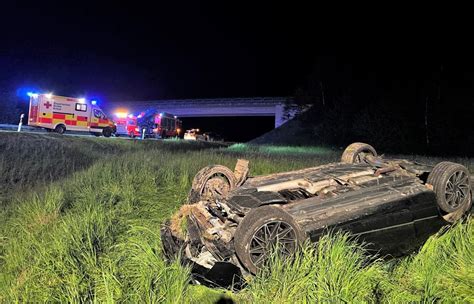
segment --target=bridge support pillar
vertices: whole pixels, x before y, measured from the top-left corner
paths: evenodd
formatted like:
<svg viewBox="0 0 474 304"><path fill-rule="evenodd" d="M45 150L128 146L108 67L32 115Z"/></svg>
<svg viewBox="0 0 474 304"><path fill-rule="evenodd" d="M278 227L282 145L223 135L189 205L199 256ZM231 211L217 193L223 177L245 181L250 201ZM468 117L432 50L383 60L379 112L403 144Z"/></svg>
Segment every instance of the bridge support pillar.
<svg viewBox="0 0 474 304"><path fill-rule="evenodd" d="M277 128L285 123L290 120L294 118L294 117L297 113L297 111L293 109L290 109L285 111L285 105L283 104L279 104L275 106L275 128Z"/></svg>

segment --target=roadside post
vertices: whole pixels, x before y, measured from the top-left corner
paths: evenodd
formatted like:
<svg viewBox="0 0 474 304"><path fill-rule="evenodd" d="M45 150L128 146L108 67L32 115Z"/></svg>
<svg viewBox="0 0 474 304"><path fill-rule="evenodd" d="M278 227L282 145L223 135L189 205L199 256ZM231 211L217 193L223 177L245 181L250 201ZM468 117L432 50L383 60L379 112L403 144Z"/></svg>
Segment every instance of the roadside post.
<svg viewBox="0 0 474 304"><path fill-rule="evenodd" d="M18 126L17 132L20 132L21 131L22 123L24 116L24 114L21 114L20 116L20 120Z"/></svg>
<svg viewBox="0 0 474 304"><path fill-rule="evenodd" d="M142 131L142 141L145 137L145 128L143 128Z"/></svg>

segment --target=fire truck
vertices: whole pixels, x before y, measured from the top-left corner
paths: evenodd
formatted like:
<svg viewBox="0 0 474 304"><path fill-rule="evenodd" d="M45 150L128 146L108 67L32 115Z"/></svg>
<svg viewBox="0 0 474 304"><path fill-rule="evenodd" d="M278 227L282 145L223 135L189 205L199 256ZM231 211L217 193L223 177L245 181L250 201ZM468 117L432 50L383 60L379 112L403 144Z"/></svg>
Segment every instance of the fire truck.
<svg viewBox="0 0 474 304"><path fill-rule="evenodd" d="M95 101L89 101L84 98L77 98L58 96L50 94L37 94L29 93L30 99L28 125L41 128L61 134L67 131L78 131L89 132L97 136L101 135L108 137L115 133L116 129L113 121L107 117L101 109L97 106Z"/></svg>
<svg viewBox="0 0 474 304"><path fill-rule="evenodd" d="M164 138L180 136L182 128L182 122L175 115L168 113L162 112L158 112L154 110L150 110L141 113L137 117L140 130L145 129L145 136L147 137Z"/></svg>
<svg viewBox="0 0 474 304"><path fill-rule="evenodd" d="M125 113L121 112L117 112L114 116L114 122L115 120L117 130L116 131L116 135L127 135L132 138L140 136L140 129L137 122L137 117L132 114Z"/></svg>

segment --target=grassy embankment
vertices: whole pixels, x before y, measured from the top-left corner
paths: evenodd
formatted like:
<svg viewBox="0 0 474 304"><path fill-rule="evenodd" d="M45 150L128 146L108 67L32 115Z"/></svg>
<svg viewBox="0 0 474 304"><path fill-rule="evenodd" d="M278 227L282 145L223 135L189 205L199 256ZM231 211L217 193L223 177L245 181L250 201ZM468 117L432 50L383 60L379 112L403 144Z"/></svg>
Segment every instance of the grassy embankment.
<svg viewBox="0 0 474 304"><path fill-rule="evenodd" d="M89 139L30 134L0 134L0 302L76 302L81 301L126 302L212 303L224 293L238 302L248 303L289 302L376 302L436 301L461 302L474 301L474 258L474 222L456 226L444 234L431 238L419 253L398 262L387 262L365 255L363 248L348 241L345 235L326 236L316 247L307 246L290 266L275 259L271 271L262 273L251 281L246 289L236 294L188 285L188 271L177 264L166 265L161 255L159 232L160 224L175 211L185 199L192 177L202 166L217 163L233 167L238 156L250 159L253 175L289 170L336 161L341 153L321 148L306 149L236 146L229 149L197 143L140 141L94 138ZM463 163L473 169L473 159L457 159Z"/></svg>

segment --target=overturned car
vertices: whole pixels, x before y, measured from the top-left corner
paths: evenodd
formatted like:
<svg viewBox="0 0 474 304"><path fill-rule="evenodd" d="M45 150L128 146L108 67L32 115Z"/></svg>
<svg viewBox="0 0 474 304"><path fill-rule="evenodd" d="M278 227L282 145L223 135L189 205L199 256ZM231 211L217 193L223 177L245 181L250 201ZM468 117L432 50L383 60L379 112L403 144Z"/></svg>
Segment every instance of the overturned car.
<svg viewBox="0 0 474 304"><path fill-rule="evenodd" d="M187 202L173 218L164 225L161 232L164 251L168 258L172 259L179 255L185 263L190 263L199 278L224 286L239 277L255 273L264 266L270 252L276 247L282 255L291 255L306 238L316 242L326 230L346 230L361 240L371 244L371 248L381 254L400 255L409 252L422 243L442 226L459 219L472 208L472 186L469 171L462 165L449 162L442 162L432 166L402 159L386 159L378 155L372 146L362 143L353 143L345 149L340 162L294 171L254 177L249 177L249 161L239 160L234 171L219 165L205 167L195 176Z"/></svg>

